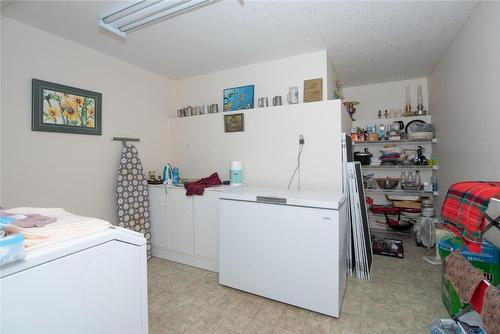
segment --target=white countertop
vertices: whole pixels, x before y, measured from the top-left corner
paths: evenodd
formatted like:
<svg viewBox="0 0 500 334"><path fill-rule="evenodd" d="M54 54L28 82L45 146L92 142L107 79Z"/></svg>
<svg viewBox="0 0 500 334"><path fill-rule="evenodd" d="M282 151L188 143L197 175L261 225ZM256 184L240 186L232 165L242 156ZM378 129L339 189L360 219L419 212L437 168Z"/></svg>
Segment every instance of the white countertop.
<svg viewBox="0 0 500 334"><path fill-rule="evenodd" d="M345 200L345 194L331 191L325 191L303 190L299 191L280 188L250 187L240 187L232 189L224 190L221 195L221 199L248 201L257 202L257 197L266 197L270 198L270 202L275 199L286 199L286 203L276 203L276 204L300 206L331 209L339 209ZM262 199L258 202L266 202L267 201Z"/></svg>
<svg viewBox="0 0 500 334"><path fill-rule="evenodd" d="M206 188L204 189L207 191L219 191L221 192L239 187L241 186L233 185L221 185L219 186L214 186ZM178 186L170 184L167 185L163 184L148 184L149 187L154 187L174 189L185 190L185 189L183 185Z"/></svg>

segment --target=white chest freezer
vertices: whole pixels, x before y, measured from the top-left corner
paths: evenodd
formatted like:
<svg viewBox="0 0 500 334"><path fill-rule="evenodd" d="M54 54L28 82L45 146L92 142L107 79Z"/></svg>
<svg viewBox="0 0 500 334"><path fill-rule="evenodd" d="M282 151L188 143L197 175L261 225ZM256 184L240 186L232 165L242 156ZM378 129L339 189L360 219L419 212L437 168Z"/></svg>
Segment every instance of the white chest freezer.
<svg viewBox="0 0 500 334"><path fill-rule="evenodd" d="M346 214L345 195L338 193L311 191L291 191L280 189L243 187L223 192L220 199L219 236L219 283L228 286L317 312L337 317L339 316L345 289L346 275Z"/></svg>

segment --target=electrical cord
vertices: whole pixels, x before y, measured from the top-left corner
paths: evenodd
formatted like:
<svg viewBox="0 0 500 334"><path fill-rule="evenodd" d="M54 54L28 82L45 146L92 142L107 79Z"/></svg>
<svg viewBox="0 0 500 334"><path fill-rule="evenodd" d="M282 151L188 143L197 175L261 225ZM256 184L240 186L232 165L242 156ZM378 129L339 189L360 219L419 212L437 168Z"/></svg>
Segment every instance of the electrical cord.
<svg viewBox="0 0 500 334"><path fill-rule="evenodd" d="M290 189L290 187L292 183L294 178L298 171L298 190L300 190L300 174L301 156L303 149L304 145L303 140L299 143L299 150L297 158L297 165L291 177L287 188Z"/></svg>

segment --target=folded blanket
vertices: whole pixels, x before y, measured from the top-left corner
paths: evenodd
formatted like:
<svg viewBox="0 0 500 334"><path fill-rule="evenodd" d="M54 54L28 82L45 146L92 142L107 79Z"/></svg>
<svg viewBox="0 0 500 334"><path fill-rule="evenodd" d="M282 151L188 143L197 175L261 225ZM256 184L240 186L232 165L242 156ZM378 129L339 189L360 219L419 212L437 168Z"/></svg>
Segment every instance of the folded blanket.
<svg viewBox="0 0 500 334"><path fill-rule="evenodd" d="M0 210L0 218L13 218L9 223L24 228L37 227L41 227L45 225L50 224L56 221L56 218L45 216L38 214L14 214L6 212L7 211Z"/></svg>
<svg viewBox="0 0 500 334"><path fill-rule="evenodd" d="M25 238L24 244L26 253L33 250L50 245L84 236L90 234L106 230L112 225L108 222L100 219L80 216L72 214L60 208L33 208L21 207L8 210L5 211L11 214L29 215L30 214L38 214L49 217L55 218L57 221L41 227L37 227L25 228L13 225L8 225L9 232L18 232L23 234Z"/></svg>
<svg viewBox="0 0 500 334"><path fill-rule="evenodd" d="M474 182L462 182L454 184L450 187L442 206L441 215L444 221L442 225L462 238L470 250L476 252L481 252L482 233L485 225L485 213L491 198L500 198L500 182L482 182L476 181Z"/></svg>

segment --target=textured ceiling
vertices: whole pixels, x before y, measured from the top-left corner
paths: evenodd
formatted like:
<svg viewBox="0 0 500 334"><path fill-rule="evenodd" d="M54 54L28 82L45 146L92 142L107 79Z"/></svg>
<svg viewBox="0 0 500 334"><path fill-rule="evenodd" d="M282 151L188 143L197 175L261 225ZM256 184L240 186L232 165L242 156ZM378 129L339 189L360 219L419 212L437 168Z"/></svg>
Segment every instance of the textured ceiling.
<svg viewBox="0 0 500 334"><path fill-rule="evenodd" d="M321 50L327 49L340 77L346 86L405 79L426 76L453 40L477 6L478 2L410 1L381 2L377 1L354 2L348 1L243 1L243 7L239 1L224 0L215 2L192 11L132 32L123 40L98 27L98 18L136 1L13 1L2 10L2 14L67 39L175 79L179 79L229 68Z"/></svg>

